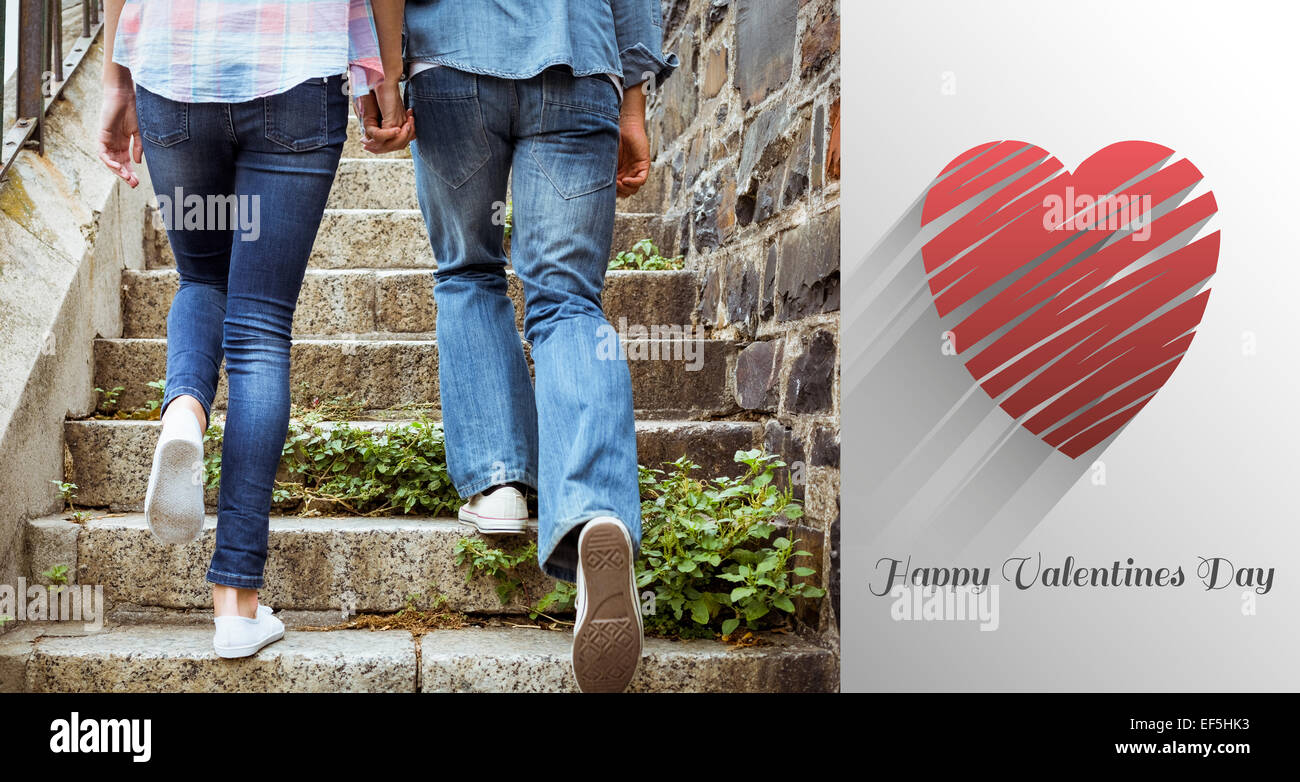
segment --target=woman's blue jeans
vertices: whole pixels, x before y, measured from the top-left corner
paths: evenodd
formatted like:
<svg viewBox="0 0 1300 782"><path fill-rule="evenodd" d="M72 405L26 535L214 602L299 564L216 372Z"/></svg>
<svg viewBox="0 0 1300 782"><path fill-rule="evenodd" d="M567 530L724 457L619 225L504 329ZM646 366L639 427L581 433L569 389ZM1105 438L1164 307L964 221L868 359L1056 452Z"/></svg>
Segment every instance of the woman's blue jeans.
<svg viewBox="0 0 1300 782"><path fill-rule="evenodd" d="M236 588L261 588L266 557L272 492L288 424L291 329L298 294L345 141L348 107L341 77L308 80L281 94L241 103L180 103L137 87L137 112L145 154L181 279L168 316L167 374L163 410L180 394L196 397L210 416L224 355L228 387L215 550L206 580Z"/></svg>
<svg viewBox="0 0 1300 782"><path fill-rule="evenodd" d="M576 528L594 516L619 517L639 546L641 522L632 390L627 362L600 304L611 245L615 207L620 101L616 88L606 76L574 77L566 68L551 68L530 79L511 80L437 67L417 73L407 86L416 124L415 167L418 196L437 263L435 290L440 388L449 472L460 495L466 498L495 484L522 482L539 490L539 563L552 576L573 581L577 565ZM531 378L507 288L503 227L508 178L514 205L510 259L525 293L524 338L530 342L536 383Z"/></svg>

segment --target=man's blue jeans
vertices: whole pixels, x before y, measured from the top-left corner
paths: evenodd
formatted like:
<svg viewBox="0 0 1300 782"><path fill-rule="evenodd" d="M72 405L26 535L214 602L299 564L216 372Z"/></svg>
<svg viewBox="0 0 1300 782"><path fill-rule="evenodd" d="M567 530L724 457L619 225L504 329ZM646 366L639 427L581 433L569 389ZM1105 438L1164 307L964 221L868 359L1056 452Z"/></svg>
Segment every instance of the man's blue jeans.
<svg viewBox="0 0 1300 782"><path fill-rule="evenodd" d="M438 267L435 288L440 387L449 471L460 496L468 497L498 483L521 482L539 490L539 563L553 577L574 581L577 562L576 531L587 519L609 515L624 521L635 545L640 541L640 510L633 403L629 370L600 302L610 252L615 207L620 98L607 76L575 77L565 68L551 68L530 79L503 79L439 67L419 72L407 85L416 123L415 166L418 195ZM525 299L524 338L531 343L536 385L530 377L507 288L503 220L508 178L514 203L510 263L523 284Z"/></svg>
<svg viewBox="0 0 1300 782"><path fill-rule="evenodd" d="M228 385L216 546L206 580L238 588L261 588L266 557L272 490L288 425L291 327L298 294L345 141L348 110L341 77L309 80L281 94L242 103L180 103L137 87L137 113L151 179L160 202L181 281L168 316L167 374L163 410L180 394L196 397L210 416L224 353ZM241 219L232 223L232 207Z"/></svg>

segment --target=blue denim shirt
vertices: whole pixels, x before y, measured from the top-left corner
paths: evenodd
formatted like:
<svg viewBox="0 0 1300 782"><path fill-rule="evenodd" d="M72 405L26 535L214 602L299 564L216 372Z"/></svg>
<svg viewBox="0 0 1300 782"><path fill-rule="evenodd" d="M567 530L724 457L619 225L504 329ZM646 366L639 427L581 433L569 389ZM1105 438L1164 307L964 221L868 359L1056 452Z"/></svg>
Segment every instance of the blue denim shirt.
<svg viewBox="0 0 1300 782"><path fill-rule="evenodd" d="M405 7L406 60L443 65L478 74L517 79L529 78L554 65L568 65L577 76L604 74L622 75L624 87L631 87L653 77L657 87L679 64L676 56L662 54L662 12L659 0L407 0Z"/></svg>

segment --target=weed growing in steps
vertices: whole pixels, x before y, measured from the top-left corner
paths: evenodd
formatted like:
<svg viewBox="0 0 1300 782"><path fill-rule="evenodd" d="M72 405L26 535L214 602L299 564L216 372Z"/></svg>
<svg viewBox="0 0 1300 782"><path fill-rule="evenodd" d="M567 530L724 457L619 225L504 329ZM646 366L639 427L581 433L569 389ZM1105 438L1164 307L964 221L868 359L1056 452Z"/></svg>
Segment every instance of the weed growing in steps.
<svg viewBox="0 0 1300 782"><path fill-rule="evenodd" d="M61 587L68 585L68 579L67 574L70 567L66 564L52 565L48 570L42 571L40 575L46 579L53 585Z"/></svg>
<svg viewBox="0 0 1300 782"><path fill-rule="evenodd" d="M630 250L619 252L610 262L608 268L612 270L679 270L684 268L684 256L664 257L653 241L647 238L637 241Z"/></svg>
<svg viewBox="0 0 1300 782"><path fill-rule="evenodd" d="M165 380L159 379L145 384L154 391L154 398L146 401L144 405L130 410L123 410L118 408L120 394L125 390L123 386L116 386L111 389L97 387L93 389L102 397L94 417L101 420L156 420L160 418L161 406L165 393Z"/></svg>
<svg viewBox="0 0 1300 782"><path fill-rule="evenodd" d="M705 480L692 475L699 467L683 456L667 471L641 467L643 541L635 564L637 586L654 596L643 604L646 632L669 637L729 637L743 626L749 631L787 627L796 607L794 599L821 599L826 591L803 580L816 574L815 568L795 562L812 554L798 548L799 541L775 535L780 526L803 517L789 489L779 489L773 479L786 465L775 456L756 450L736 452L735 459L749 468L743 477ZM494 579L501 604L509 606L525 585L516 568L536 560L535 542L509 552L489 547L482 539L462 538L456 546L456 563L467 569L467 581L484 576ZM572 611L575 586L563 582L528 609L530 617Z"/></svg>
<svg viewBox="0 0 1300 782"><path fill-rule="evenodd" d="M76 496L77 484L51 479L51 483L55 484L59 491L59 495L63 500L67 509L70 513L69 520L78 523L82 523L90 517L90 512L76 509L74 503Z"/></svg>

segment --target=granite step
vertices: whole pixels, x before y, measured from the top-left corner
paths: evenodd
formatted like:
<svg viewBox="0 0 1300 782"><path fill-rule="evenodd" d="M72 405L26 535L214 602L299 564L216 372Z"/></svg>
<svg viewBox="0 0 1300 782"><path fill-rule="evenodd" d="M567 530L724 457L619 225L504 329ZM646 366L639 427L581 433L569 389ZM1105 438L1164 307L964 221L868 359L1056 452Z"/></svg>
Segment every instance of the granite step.
<svg viewBox="0 0 1300 782"><path fill-rule="evenodd" d="M161 426L155 421L105 420L66 420L64 427L65 455L65 480L77 485L77 505L119 511L141 511L153 453ZM673 420L643 421L636 423L638 459L645 466L659 466L686 454L701 467L701 476L737 475L744 468L733 461L735 452L762 446L761 424L739 421L706 422ZM378 428L403 425L402 421L384 422L353 422L356 427ZM209 508L215 507L216 493L209 491ZM213 423L222 424L224 418L217 416Z"/></svg>
<svg viewBox="0 0 1300 782"><path fill-rule="evenodd" d="M395 612L413 601L443 597L449 610L482 614L522 613L556 585L534 562L519 567L524 588L505 606L495 592L495 580L485 576L466 582L467 571L454 563L456 544L464 538L486 541L490 546L513 550L536 538L536 527L524 535L485 537L455 518L401 517L315 517L273 516L270 520L267 563L261 601L279 611L320 611L340 618L344 612ZM107 607L211 610L211 586L204 578L215 544L216 516L207 517L200 539L184 546L162 545L150 534L142 512L93 517L80 524L55 515L28 522L26 546L32 583L39 582L38 574L53 566L68 565L69 583L102 586Z"/></svg>
<svg viewBox="0 0 1300 782"><path fill-rule="evenodd" d="M294 321L295 337L406 338L430 338L435 330L436 308L433 293L435 282L433 270L366 269L309 269L305 276ZM697 296L697 282L693 271L612 271L607 274L603 303L606 315L616 327L626 324L690 325L694 322ZM165 338L167 315L180 280L174 268L142 271L125 270L122 277L122 302L123 338ZM508 272L508 289L515 306L517 327L522 330L524 288L516 274Z"/></svg>
<svg viewBox="0 0 1300 782"><path fill-rule="evenodd" d="M373 158L344 159L340 161L333 186L327 202L327 208L344 209L418 209L412 159L389 159Z"/></svg>
<svg viewBox="0 0 1300 782"><path fill-rule="evenodd" d="M405 631L366 631L290 632L249 659L221 660L212 653L210 628L148 624L107 627L96 634L32 636L21 630L0 637L0 691L83 692L573 692L570 632L527 628L491 627L436 630L417 638ZM642 661L628 689L632 692L827 692L839 689L839 665L837 653L792 636L764 634L762 645L737 647L710 640L678 641L646 638Z"/></svg>
<svg viewBox="0 0 1300 782"><path fill-rule="evenodd" d="M305 404L316 398L352 396L372 408L393 408L408 405L438 405L439 394L436 341L428 339L351 340L343 339L295 339L291 349L291 391L296 402ZM640 418L716 418L736 410L730 372L738 347L727 340L677 338L673 339L619 339L631 373L635 407ZM95 386L107 389L122 387L117 409L133 410L156 398L156 392L145 384L165 376L167 341L159 338L97 339L94 346ZM215 409L225 408L226 384L223 370L217 391ZM616 351L612 332L608 340L611 357Z"/></svg>

